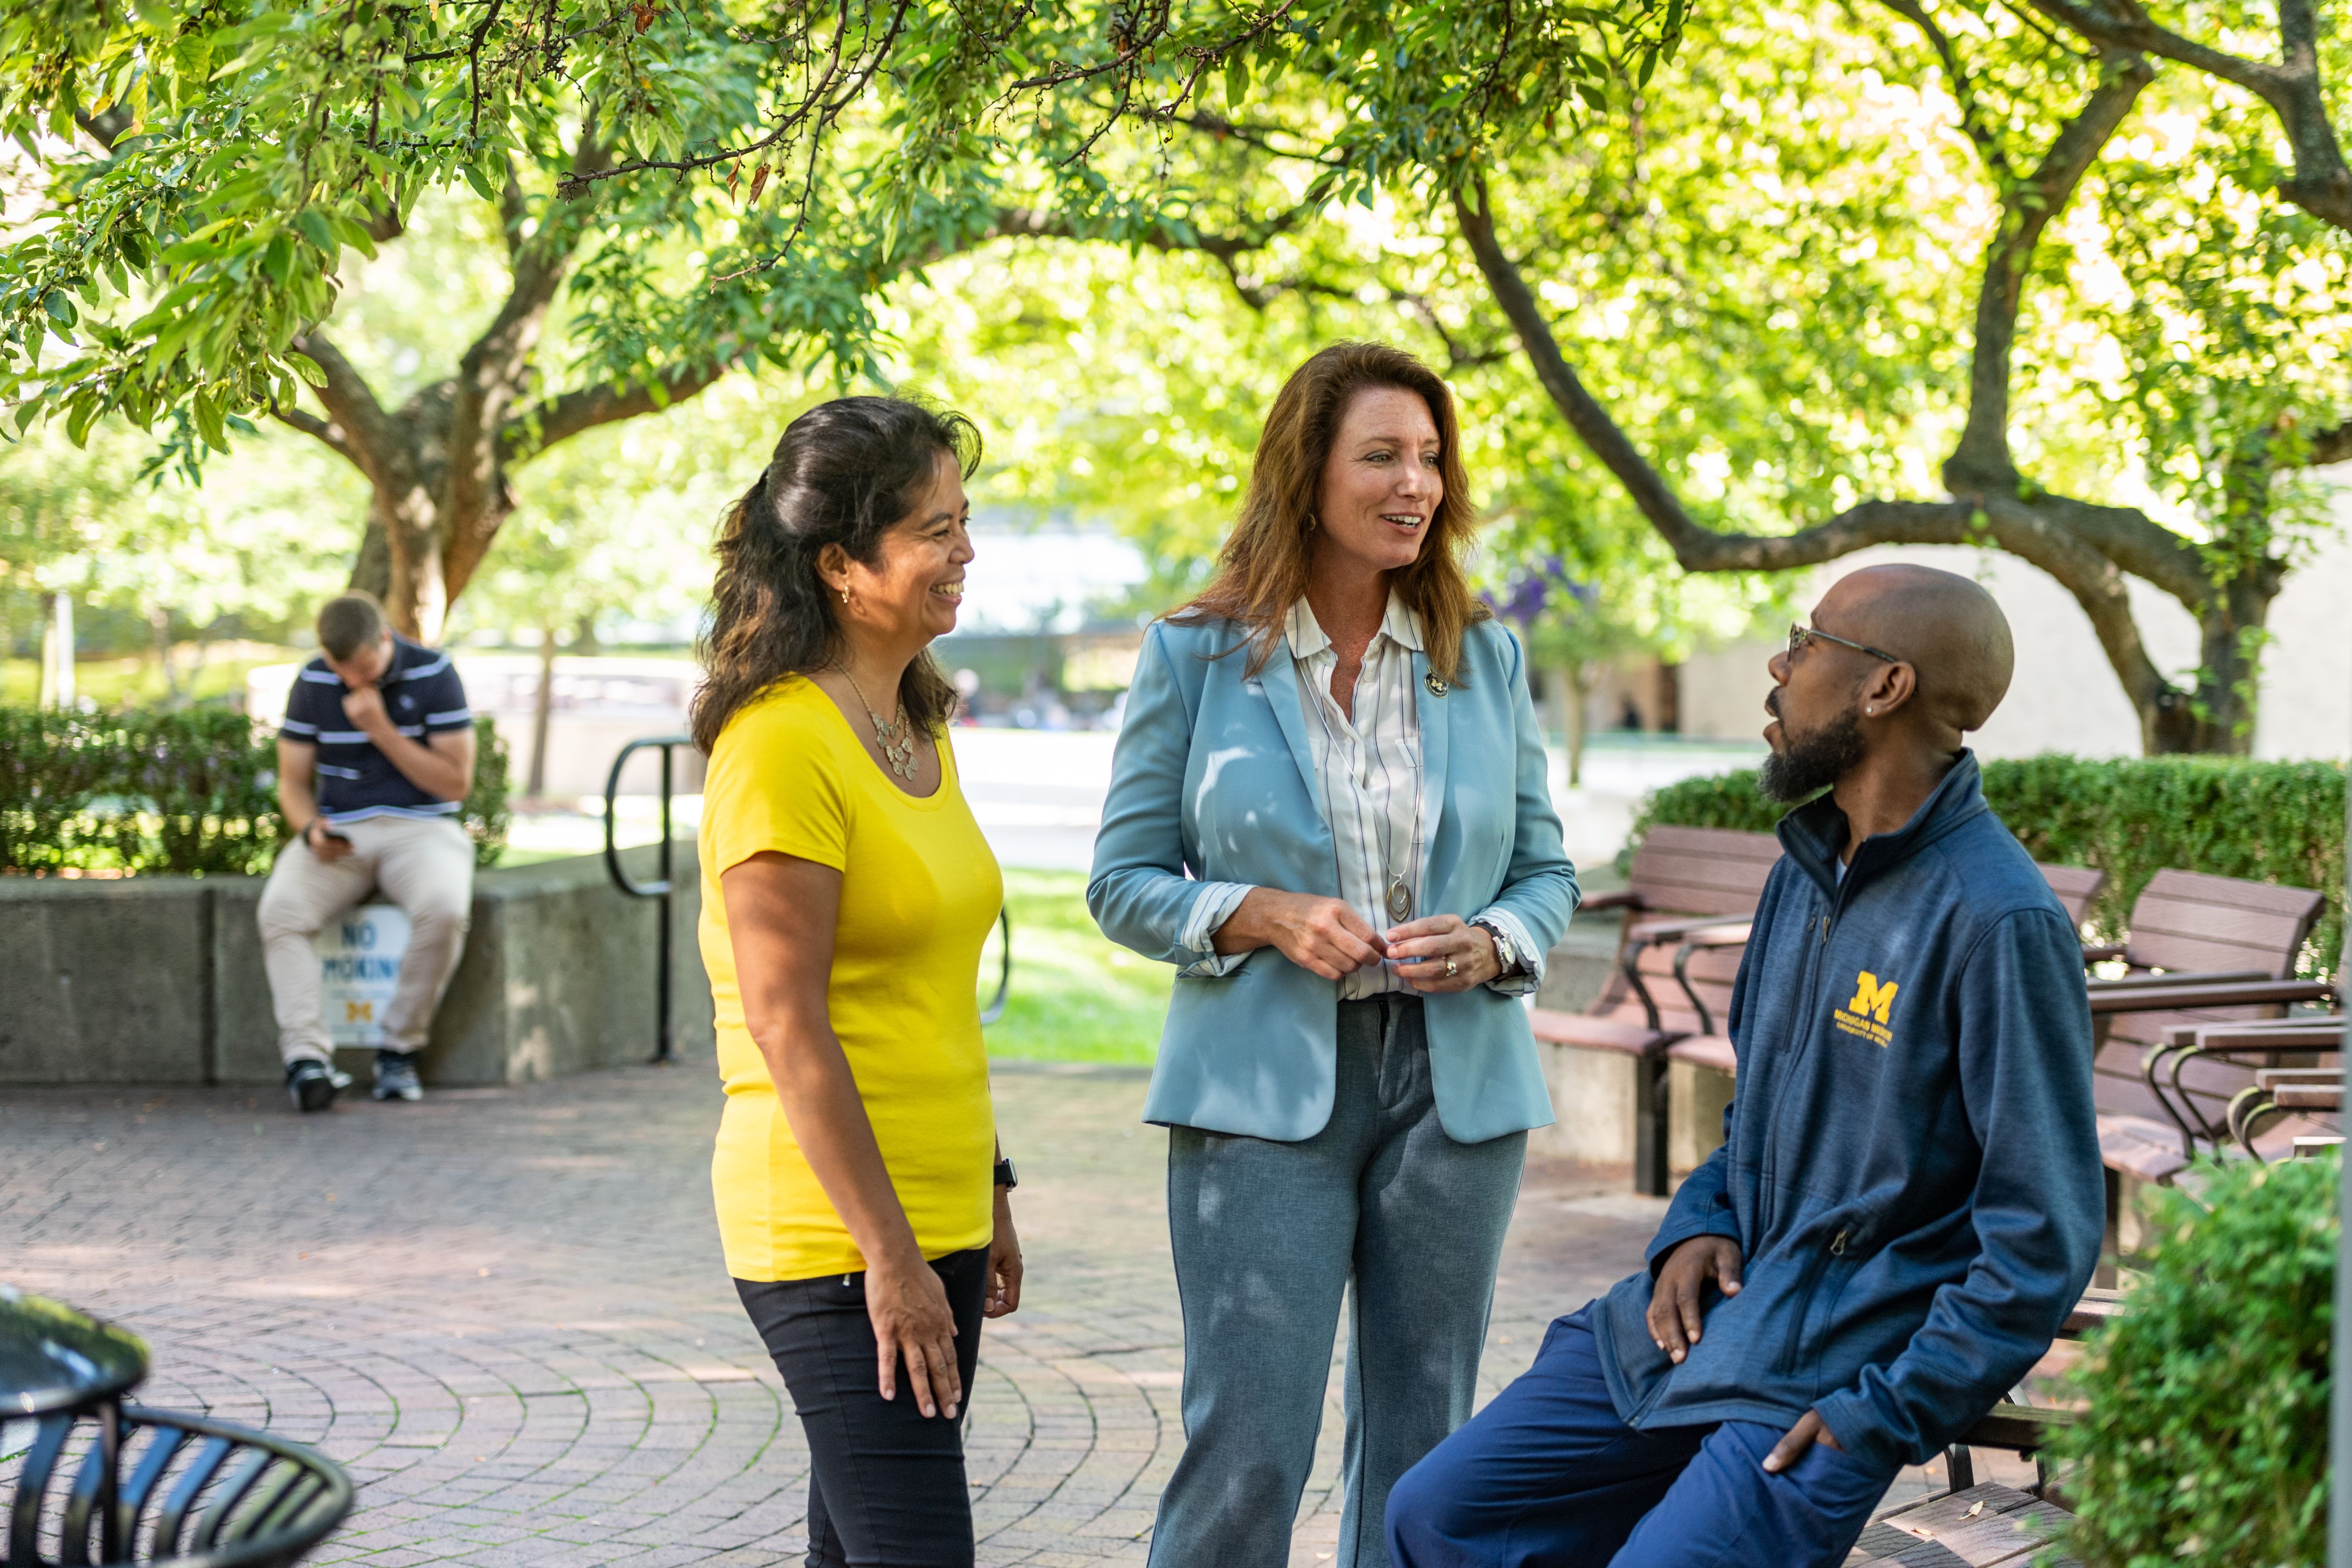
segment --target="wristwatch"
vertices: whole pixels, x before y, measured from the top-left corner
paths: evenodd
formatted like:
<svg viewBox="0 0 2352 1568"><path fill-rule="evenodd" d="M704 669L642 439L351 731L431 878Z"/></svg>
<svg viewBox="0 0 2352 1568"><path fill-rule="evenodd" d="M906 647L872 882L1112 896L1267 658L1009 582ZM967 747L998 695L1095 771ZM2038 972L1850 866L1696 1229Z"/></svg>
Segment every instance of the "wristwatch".
<svg viewBox="0 0 2352 1568"><path fill-rule="evenodd" d="M1013 1164L1009 1159L998 1159L994 1163L994 1185L999 1188L1009 1189L1016 1187L1019 1184Z"/></svg>
<svg viewBox="0 0 2352 1568"><path fill-rule="evenodd" d="M1479 919L1469 923L1487 931L1494 944L1499 967L1498 978L1510 975L1520 968L1519 955L1515 943L1509 936L1497 923Z"/></svg>

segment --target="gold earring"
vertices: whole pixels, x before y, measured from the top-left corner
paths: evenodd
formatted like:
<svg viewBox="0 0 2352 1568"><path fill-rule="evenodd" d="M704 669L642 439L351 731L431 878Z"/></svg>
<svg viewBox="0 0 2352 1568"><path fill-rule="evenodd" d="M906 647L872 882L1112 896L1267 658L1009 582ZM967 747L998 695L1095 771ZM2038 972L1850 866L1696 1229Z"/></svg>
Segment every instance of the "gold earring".
<svg viewBox="0 0 2352 1568"><path fill-rule="evenodd" d="M1312 533L1319 527L1319 519L1314 511L1310 510L1307 520L1306 531Z"/></svg>
<svg viewBox="0 0 2352 1568"><path fill-rule="evenodd" d="M845 606L849 605L851 596L848 589L845 586L839 590L841 602Z"/></svg>

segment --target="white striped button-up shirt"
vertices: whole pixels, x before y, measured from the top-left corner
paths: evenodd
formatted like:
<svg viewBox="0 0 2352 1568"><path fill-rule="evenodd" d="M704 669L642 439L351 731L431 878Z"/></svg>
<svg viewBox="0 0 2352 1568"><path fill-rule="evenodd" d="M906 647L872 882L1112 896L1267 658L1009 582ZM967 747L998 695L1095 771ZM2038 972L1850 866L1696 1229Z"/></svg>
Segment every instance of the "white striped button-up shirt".
<svg viewBox="0 0 2352 1568"><path fill-rule="evenodd" d="M1431 806L1424 799L1422 740L1413 658L1424 647L1418 615L1391 595L1381 626L1366 647L1348 711L1330 694L1339 653L1303 598L1292 606L1283 628L1300 690L1320 810L1334 837L1339 897L1378 932L1400 923L1388 910L1387 894L1392 878L1402 878L1411 900L1408 920L1426 914L1423 897ZM1228 973L1246 954L1214 956L1210 940L1250 889L1245 884L1221 884L1199 900L1183 937L1186 946L1210 955L1183 972L1196 976ZM1340 1000L1362 999L1388 992L1419 994L1388 964L1375 963L1350 973L1339 983ZM1504 910L1481 913L1508 932L1523 955L1530 945L1519 922ZM1513 994L1534 987L1539 969L1489 982L1497 989Z"/></svg>

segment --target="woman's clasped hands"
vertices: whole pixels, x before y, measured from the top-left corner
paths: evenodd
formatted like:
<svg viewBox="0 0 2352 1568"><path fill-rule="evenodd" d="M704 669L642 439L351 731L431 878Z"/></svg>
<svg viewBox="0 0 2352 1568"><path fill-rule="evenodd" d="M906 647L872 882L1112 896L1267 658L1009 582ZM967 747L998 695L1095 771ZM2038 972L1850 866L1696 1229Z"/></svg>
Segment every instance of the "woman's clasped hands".
<svg viewBox="0 0 2352 1568"><path fill-rule="evenodd" d="M1376 931L1357 910L1339 899L1257 887L1249 891L1211 940L1218 954L1233 954L1271 945L1292 962L1327 979L1338 980L1360 968L1387 962L1417 993L1441 994L1465 991L1496 978L1502 971L1490 932L1451 914L1427 916Z"/></svg>

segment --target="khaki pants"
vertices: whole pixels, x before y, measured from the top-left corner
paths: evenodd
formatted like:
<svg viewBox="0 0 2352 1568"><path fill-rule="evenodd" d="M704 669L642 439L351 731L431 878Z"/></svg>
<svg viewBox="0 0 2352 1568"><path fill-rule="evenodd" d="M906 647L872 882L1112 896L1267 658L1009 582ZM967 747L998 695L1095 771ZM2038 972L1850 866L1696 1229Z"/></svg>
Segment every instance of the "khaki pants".
<svg viewBox="0 0 2352 1568"><path fill-rule="evenodd" d="M454 821L381 817L341 825L337 830L351 839L353 851L331 862L321 860L299 839L286 847L276 861L258 908L258 922L283 1059L289 1065L301 1058L331 1061L332 1047L322 1019L321 970L310 938L378 889L406 914L413 929L383 1024L386 1048L415 1053L425 1045L434 1013L460 958L469 924L474 846L461 826Z"/></svg>

